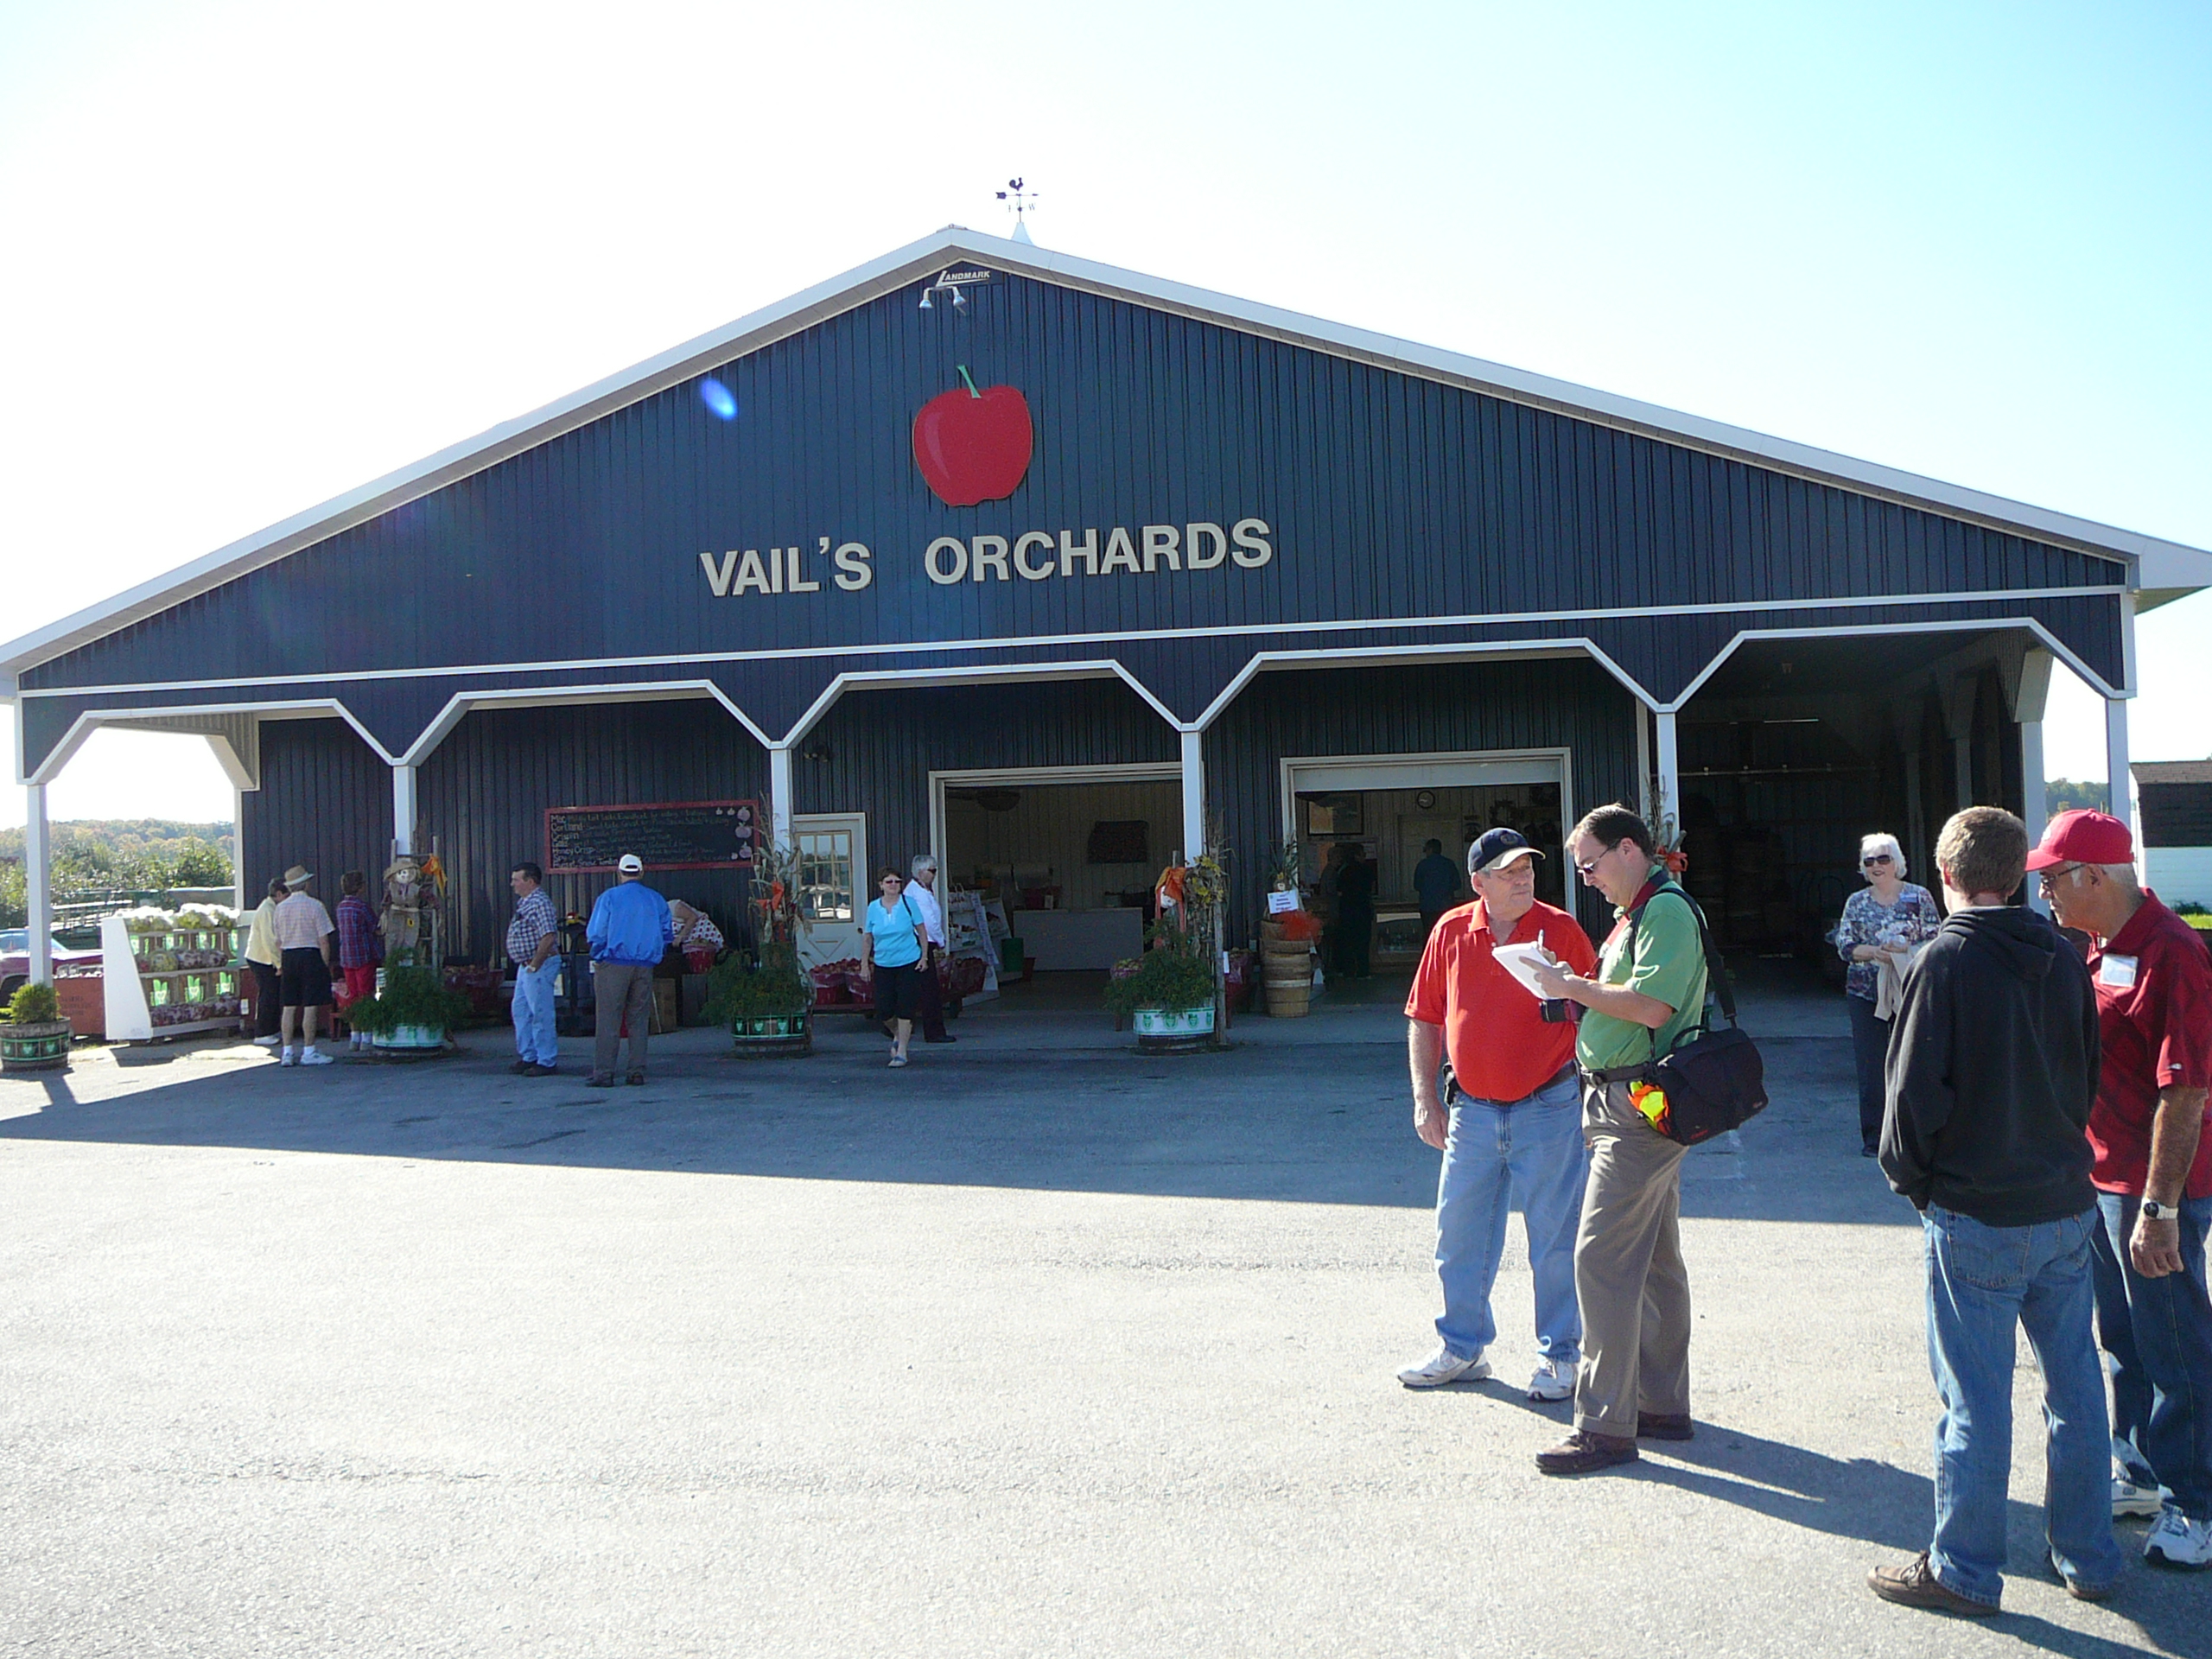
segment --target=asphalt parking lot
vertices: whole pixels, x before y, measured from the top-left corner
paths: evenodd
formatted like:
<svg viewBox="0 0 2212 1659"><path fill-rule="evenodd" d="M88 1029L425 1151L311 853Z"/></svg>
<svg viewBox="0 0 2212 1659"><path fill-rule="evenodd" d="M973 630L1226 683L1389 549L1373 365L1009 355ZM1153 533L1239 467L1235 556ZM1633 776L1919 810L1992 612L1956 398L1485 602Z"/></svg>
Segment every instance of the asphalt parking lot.
<svg viewBox="0 0 2212 1659"><path fill-rule="evenodd" d="M443 1060L285 1071L248 1045L84 1052L66 1077L0 1083L1 1652L81 1655L1222 1654L2206 1655L2212 1580L2133 1567L2115 1602L2081 1605L2040 1573L2040 1417L2023 1363L2005 1613L1974 1625L1876 1603L1864 1571L1925 1544L1935 1405L1922 1345L1917 1227L1858 1155L1840 1007L1752 998L1777 1103L1733 1145L1693 1154L1684 1188L1699 1436L1616 1475L1551 1482L1530 1463L1567 1417L1513 1389L1532 1363L1527 1268L1514 1238L1500 1286L1499 1382L1414 1395L1392 1372L1431 1344L1433 1154L1409 1133L1401 1022L1386 1001L1236 1027L1229 1052L1148 1059L1095 1017L970 1009L960 1042L893 1074L857 1023L830 1030L810 1060L744 1064L704 1030L664 1041L643 1089L510 1077L504 1031L473 1032Z"/></svg>

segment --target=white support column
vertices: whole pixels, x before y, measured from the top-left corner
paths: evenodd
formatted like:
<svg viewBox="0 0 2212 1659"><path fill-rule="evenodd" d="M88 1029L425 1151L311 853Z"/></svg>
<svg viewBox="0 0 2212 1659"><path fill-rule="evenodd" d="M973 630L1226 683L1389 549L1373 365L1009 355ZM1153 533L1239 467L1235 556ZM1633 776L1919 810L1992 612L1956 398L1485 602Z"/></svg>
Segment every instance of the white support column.
<svg viewBox="0 0 2212 1659"><path fill-rule="evenodd" d="M2141 842L2133 803L2129 753L2127 699L2118 697L2106 698L2106 741L2111 814L2127 824L2137 848L2139 867L2141 861Z"/></svg>
<svg viewBox="0 0 2212 1659"><path fill-rule="evenodd" d="M1206 849L1205 792L1202 731L1185 730L1180 733L1182 779L1183 856L1186 862L1198 858Z"/></svg>
<svg viewBox="0 0 2212 1659"><path fill-rule="evenodd" d="M771 745L768 751L770 767L770 829L772 842L785 849L792 843L792 822L794 815L792 753L789 744ZM856 872L857 880L864 874Z"/></svg>
<svg viewBox="0 0 2212 1659"><path fill-rule="evenodd" d="M1636 760L1638 812L1649 824L1656 821L1657 811L1653 798L1653 781L1649 711L1640 700L1631 703L1636 724Z"/></svg>
<svg viewBox="0 0 2212 1659"><path fill-rule="evenodd" d="M52 931L54 913L51 879L51 844L47 813L46 786L41 783L26 785L27 811L24 843L28 907L29 979L35 982L49 982L53 980Z"/></svg>
<svg viewBox="0 0 2212 1659"><path fill-rule="evenodd" d="M417 768L408 765L395 765L392 768L393 808L393 852L395 856L415 852L415 836L417 817L416 792Z"/></svg>
<svg viewBox="0 0 2212 1659"><path fill-rule="evenodd" d="M2010 682L2012 716L2018 725L2022 781L2023 817L2031 847L2039 842L2046 823L2047 785L2044 748L2043 724L2054 659L2050 651L2031 646L2024 652L2017 675ZM2038 909L2045 908L2037 883L2029 883L2029 901Z"/></svg>
<svg viewBox="0 0 2212 1659"><path fill-rule="evenodd" d="M1678 836L1683 825L1677 735L1677 715L1673 710L1661 710L1656 714L1658 784L1661 796L1656 816L1662 820L1671 816L1675 831ZM1661 826L1656 823L1652 827L1657 832Z"/></svg>

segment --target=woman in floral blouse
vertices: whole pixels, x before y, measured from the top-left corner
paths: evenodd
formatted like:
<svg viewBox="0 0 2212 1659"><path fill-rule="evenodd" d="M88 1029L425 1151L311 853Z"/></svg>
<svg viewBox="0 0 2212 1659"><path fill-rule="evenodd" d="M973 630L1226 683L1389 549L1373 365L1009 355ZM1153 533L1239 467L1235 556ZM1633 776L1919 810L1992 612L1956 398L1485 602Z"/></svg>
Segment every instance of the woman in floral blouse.
<svg viewBox="0 0 2212 1659"><path fill-rule="evenodd" d="M1901 971L1915 948L1932 938L1943 919L1939 905L1926 888L1904 880L1906 868L1901 848L1892 834L1872 834L1863 837L1859 868L1869 886L1848 897L1834 938L1839 953L1849 965L1846 988L1854 1045L1863 1156L1876 1156L1884 1112L1884 1071L1891 1024L1881 1011L1881 959L1887 955Z"/></svg>

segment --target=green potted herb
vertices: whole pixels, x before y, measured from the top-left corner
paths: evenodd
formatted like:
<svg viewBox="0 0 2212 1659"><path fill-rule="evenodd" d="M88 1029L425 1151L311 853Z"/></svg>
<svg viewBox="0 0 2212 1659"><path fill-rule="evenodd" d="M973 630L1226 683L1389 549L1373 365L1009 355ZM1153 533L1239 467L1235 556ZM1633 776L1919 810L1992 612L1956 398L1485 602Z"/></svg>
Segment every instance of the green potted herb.
<svg viewBox="0 0 2212 1659"><path fill-rule="evenodd" d="M50 982L28 982L18 988L9 1005L7 1022L0 1025L0 1071L20 1072L47 1070L67 1066L73 1033L69 1021L60 1015L57 994Z"/></svg>
<svg viewBox="0 0 2212 1659"><path fill-rule="evenodd" d="M353 1028L372 1034L377 1049L390 1051L435 1051L443 1047L448 1033L466 1020L473 1009L467 995L447 988L439 970L403 962L385 969L383 985L375 997L353 1004L344 1017Z"/></svg>

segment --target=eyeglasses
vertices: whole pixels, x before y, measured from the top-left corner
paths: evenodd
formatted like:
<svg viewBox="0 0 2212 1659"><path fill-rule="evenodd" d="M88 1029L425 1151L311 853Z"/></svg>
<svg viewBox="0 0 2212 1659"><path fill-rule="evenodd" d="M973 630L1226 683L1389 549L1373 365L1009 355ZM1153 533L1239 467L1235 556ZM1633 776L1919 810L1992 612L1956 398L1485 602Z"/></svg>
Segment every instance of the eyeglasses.
<svg viewBox="0 0 2212 1659"><path fill-rule="evenodd" d="M1863 867L1886 866L1893 862L1893 855L1886 854L1878 854L1863 857L1861 862Z"/></svg>
<svg viewBox="0 0 2212 1659"><path fill-rule="evenodd" d="M2040 873L2038 881L2039 889L2046 894L2053 890L2059 877L2071 874L2085 867L2080 864L2050 868Z"/></svg>

